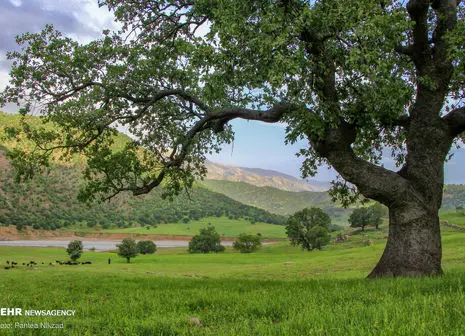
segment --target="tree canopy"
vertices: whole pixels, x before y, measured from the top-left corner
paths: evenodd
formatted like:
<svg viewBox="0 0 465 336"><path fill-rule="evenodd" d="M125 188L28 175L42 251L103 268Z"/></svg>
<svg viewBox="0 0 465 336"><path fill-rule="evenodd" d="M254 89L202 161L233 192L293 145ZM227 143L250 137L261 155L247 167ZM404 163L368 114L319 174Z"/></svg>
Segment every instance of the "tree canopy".
<svg viewBox="0 0 465 336"><path fill-rule="evenodd" d="M289 217L286 228L286 232L291 241L291 245L298 245L309 251L316 249L320 249L329 243L330 239L328 232L328 230L331 224L331 219L321 208L306 208Z"/></svg>
<svg viewBox="0 0 465 336"><path fill-rule="evenodd" d="M126 258L127 262L130 263L130 259L136 257L139 253L139 252L136 241L134 239L130 238L126 238L122 240L121 244L117 244L118 251L118 255L124 258Z"/></svg>
<svg viewBox="0 0 465 336"><path fill-rule="evenodd" d="M76 240L74 240L69 243L67 248L66 251L70 257L71 260L75 261L80 258L83 252L83 246L82 241Z"/></svg>
<svg viewBox="0 0 465 336"><path fill-rule="evenodd" d="M200 229L199 234L193 236L191 240L188 245L188 249L189 253L197 253L224 252L225 248L221 243L220 235L217 232L214 226L210 226Z"/></svg>
<svg viewBox="0 0 465 336"><path fill-rule="evenodd" d="M262 246L261 240L260 236L256 235L253 235L245 233L241 233L233 243L233 247L234 249L239 251L242 253L251 253L255 251L260 247Z"/></svg>
<svg viewBox="0 0 465 336"><path fill-rule="evenodd" d="M145 241L141 241L137 242L137 249L140 254L153 254L157 251L157 247L155 243L153 241L149 240Z"/></svg>
<svg viewBox="0 0 465 336"><path fill-rule="evenodd" d="M465 62L465 5L459 0L377 1L373 0L271 1L223 1L99 0L113 12L123 28L118 32L105 31L102 38L82 45L48 27L38 34L27 33L17 39L22 49L7 56L13 63L11 83L1 96L1 101L22 104L21 113L37 112L57 126L52 130L35 130L25 126L23 131L37 143L37 150L25 152L18 149L10 153L20 176L29 177L38 166L46 165L57 148L63 157L78 151L87 155L87 186L82 190L81 199L109 198L122 191L131 191L137 195L146 193L163 183L166 196L171 197L185 187L190 187L196 177L205 175L205 156L231 141L233 134L228 122L236 118L269 122L287 122L287 143L307 138L309 146L299 151L305 158L302 170L304 176L315 174L318 164L325 162L335 168L342 178L334 183L333 196L346 204L354 199L351 191L379 201L390 208L392 229L385 253L372 275L441 275L441 251L438 215L443 189L443 165L452 145L458 141L465 129ZM109 149L117 125L125 126L135 139L116 154ZM397 172L380 165L385 148L390 150L398 166ZM411 223L406 234L403 221Z"/></svg>

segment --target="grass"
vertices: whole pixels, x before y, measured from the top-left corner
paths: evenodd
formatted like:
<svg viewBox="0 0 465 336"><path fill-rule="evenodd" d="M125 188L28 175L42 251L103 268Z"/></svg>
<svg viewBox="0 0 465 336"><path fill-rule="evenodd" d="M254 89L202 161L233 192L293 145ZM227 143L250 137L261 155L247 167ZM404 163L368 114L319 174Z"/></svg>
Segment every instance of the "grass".
<svg viewBox="0 0 465 336"><path fill-rule="evenodd" d="M216 228L218 233L224 237L236 237L241 233L245 232L249 234L255 234L260 233L263 238L286 238L285 226L263 223L259 223L251 224L249 221L242 219L235 220L224 217L208 217L198 220L193 220L188 223L176 223L160 224L155 228L137 227L114 229L103 229L98 232L105 233L117 233L140 234L180 235L192 236L199 233L199 229L212 225ZM69 229L86 233L95 233L94 229L81 226L81 227L74 226Z"/></svg>
<svg viewBox="0 0 465 336"><path fill-rule="evenodd" d="M93 265L65 266L48 266L49 261L66 259L65 249L47 248L0 248L0 265L7 260L26 261L33 260L46 263L31 270L22 266L17 269L0 272L2 279L0 286L1 307L20 307L24 309L76 309L76 317L14 317L2 316L0 323L31 322L64 322L64 329L54 331L58 335L464 335L465 331L462 321L465 316L465 233L447 230L443 234L445 276L440 278L412 279L385 279L369 280L363 279L376 263L384 248L384 232L370 230L366 233L374 242L374 246L362 246L362 236L351 236L349 243L333 244L323 251L306 252L283 243L265 246L256 254L240 254L228 248L225 253L206 255L188 255L184 249L160 249L155 255L135 257L130 264L110 252L85 252L82 259L92 261ZM51 330L1 329L0 335L51 335ZM109 257L112 261L111 265L106 264Z"/></svg>
<svg viewBox="0 0 465 336"><path fill-rule="evenodd" d="M456 210L445 210L447 211L442 211L440 212L440 216L441 220L445 220L449 222L451 224L453 224L465 227L465 210L458 211Z"/></svg>
<svg viewBox="0 0 465 336"><path fill-rule="evenodd" d="M243 219L236 220L225 217L208 217L198 220L193 220L188 223L176 223L160 224L155 228L138 227L124 228L101 229L97 232L106 233L149 234L172 235L179 235L192 236L199 233L199 229L212 225L216 228L218 233L223 237L231 238L236 237L241 233L255 234L260 233L263 238L270 239L281 239L286 238L285 226L276 225L264 223L258 223L252 224L248 221ZM465 214L454 210L452 211L442 211L440 215L441 219L453 224L460 225L465 227ZM387 228L382 228L377 232L371 227L367 227L365 234L368 240L375 240L384 239L388 234ZM84 233L96 233L95 229L89 228L84 224L78 226L76 225L62 229L64 231L76 231ZM353 237L358 241L363 235ZM340 223L347 225L349 223Z"/></svg>

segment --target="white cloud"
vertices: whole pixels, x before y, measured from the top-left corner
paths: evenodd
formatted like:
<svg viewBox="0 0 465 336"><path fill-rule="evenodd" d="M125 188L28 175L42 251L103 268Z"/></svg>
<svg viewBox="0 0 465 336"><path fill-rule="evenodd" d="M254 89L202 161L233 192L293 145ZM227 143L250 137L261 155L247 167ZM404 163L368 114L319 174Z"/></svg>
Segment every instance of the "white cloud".
<svg viewBox="0 0 465 336"><path fill-rule="evenodd" d="M9 0L9 1L12 5L16 7L20 7L22 4L22 0Z"/></svg>

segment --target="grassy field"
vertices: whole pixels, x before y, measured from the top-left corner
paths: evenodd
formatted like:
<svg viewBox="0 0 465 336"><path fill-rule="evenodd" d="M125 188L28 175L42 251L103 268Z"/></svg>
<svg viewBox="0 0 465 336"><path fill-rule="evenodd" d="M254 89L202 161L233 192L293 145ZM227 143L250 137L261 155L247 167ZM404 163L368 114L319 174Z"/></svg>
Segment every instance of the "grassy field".
<svg viewBox="0 0 465 336"><path fill-rule="evenodd" d="M134 228L105 230L105 232L112 233L141 233L177 235L193 235L198 234L200 229L209 226L209 224L214 226L220 235L226 237L235 237L244 232L251 234L261 233L262 237L267 238L285 238L286 236L284 226L262 223L258 223L252 224L248 221L242 219L238 220L233 220L223 217L221 218L211 217L189 222L188 224L181 223L161 224L156 228L147 230L146 228Z"/></svg>
<svg viewBox="0 0 465 336"><path fill-rule="evenodd" d="M465 210L458 211L456 210L448 210L446 211L442 211L440 212L440 216L441 220L445 220L449 222L451 224L453 224L465 227Z"/></svg>
<svg viewBox="0 0 465 336"><path fill-rule="evenodd" d="M252 224L248 221L243 219L236 220L225 217L209 217L198 220L193 220L188 223L176 223L160 224L155 228L137 227L114 229L101 229L97 232L108 233L148 234L175 235L181 235L192 236L199 233L200 229L211 225L215 226L218 233L223 237L236 237L241 233L255 234L260 233L262 237L270 239L275 238L281 239L286 238L285 226L276 225L264 223L258 223ZM465 214L460 212L450 210L441 212L440 216L442 220L446 220L450 223L463 226L465 227ZM77 226L75 225L61 230L66 231L76 231L86 233L96 233L95 229L89 228L84 224ZM366 233L369 239L377 239L387 237L387 228L380 230L376 235L371 227ZM339 224L344 225L348 225L347 221Z"/></svg>
<svg viewBox="0 0 465 336"><path fill-rule="evenodd" d="M12 323L12 329L0 329L0 335L261 335L465 335L465 327L462 322L465 317L465 233L447 230L443 234L445 277L418 279L386 279L368 280L364 278L376 263L383 251L385 231L369 230L365 235L351 236L349 242L333 244L323 251L306 252L283 243L263 247L257 254L241 254L228 249L224 254L190 255L183 249L161 249L154 255L137 257L129 264L112 252L85 252L81 260L91 260L93 265L65 266L48 266L50 261L67 259L64 249L42 248L0 248L0 265L9 260L20 262L33 260L40 263L32 270L22 266L12 270L0 270L0 289L1 307L19 307L25 309L76 309L76 317L16 317L0 316L0 324ZM20 329L13 326L17 323L64 323L64 329ZM364 246L367 236L372 242L373 246Z"/></svg>
<svg viewBox="0 0 465 336"><path fill-rule="evenodd" d="M223 237L236 237L241 233L245 232L249 234L255 234L260 233L263 238L286 238L285 230L285 226L263 223L258 223L252 224L248 221L243 219L236 220L225 217L209 217L198 220L193 220L188 223L176 223L160 224L155 228L138 227L114 229L102 229L98 232L107 233L154 234L171 235L183 235L192 236L199 233L200 229L211 225L215 226L218 233ZM66 231L69 230L87 233L95 233L95 230L84 225L80 226L72 226L62 230Z"/></svg>

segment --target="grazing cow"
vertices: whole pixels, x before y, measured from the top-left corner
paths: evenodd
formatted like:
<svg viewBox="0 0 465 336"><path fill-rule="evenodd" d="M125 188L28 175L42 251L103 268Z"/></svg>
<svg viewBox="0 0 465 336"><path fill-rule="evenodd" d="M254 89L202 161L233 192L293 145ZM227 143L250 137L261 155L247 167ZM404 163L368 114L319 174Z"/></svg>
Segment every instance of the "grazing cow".
<svg viewBox="0 0 465 336"><path fill-rule="evenodd" d="M13 265L17 265L19 263L12 261L11 264Z"/></svg>
<svg viewBox="0 0 465 336"><path fill-rule="evenodd" d="M80 263L76 261L70 261L72 260L65 262L64 263L64 264L69 265L77 265Z"/></svg>

